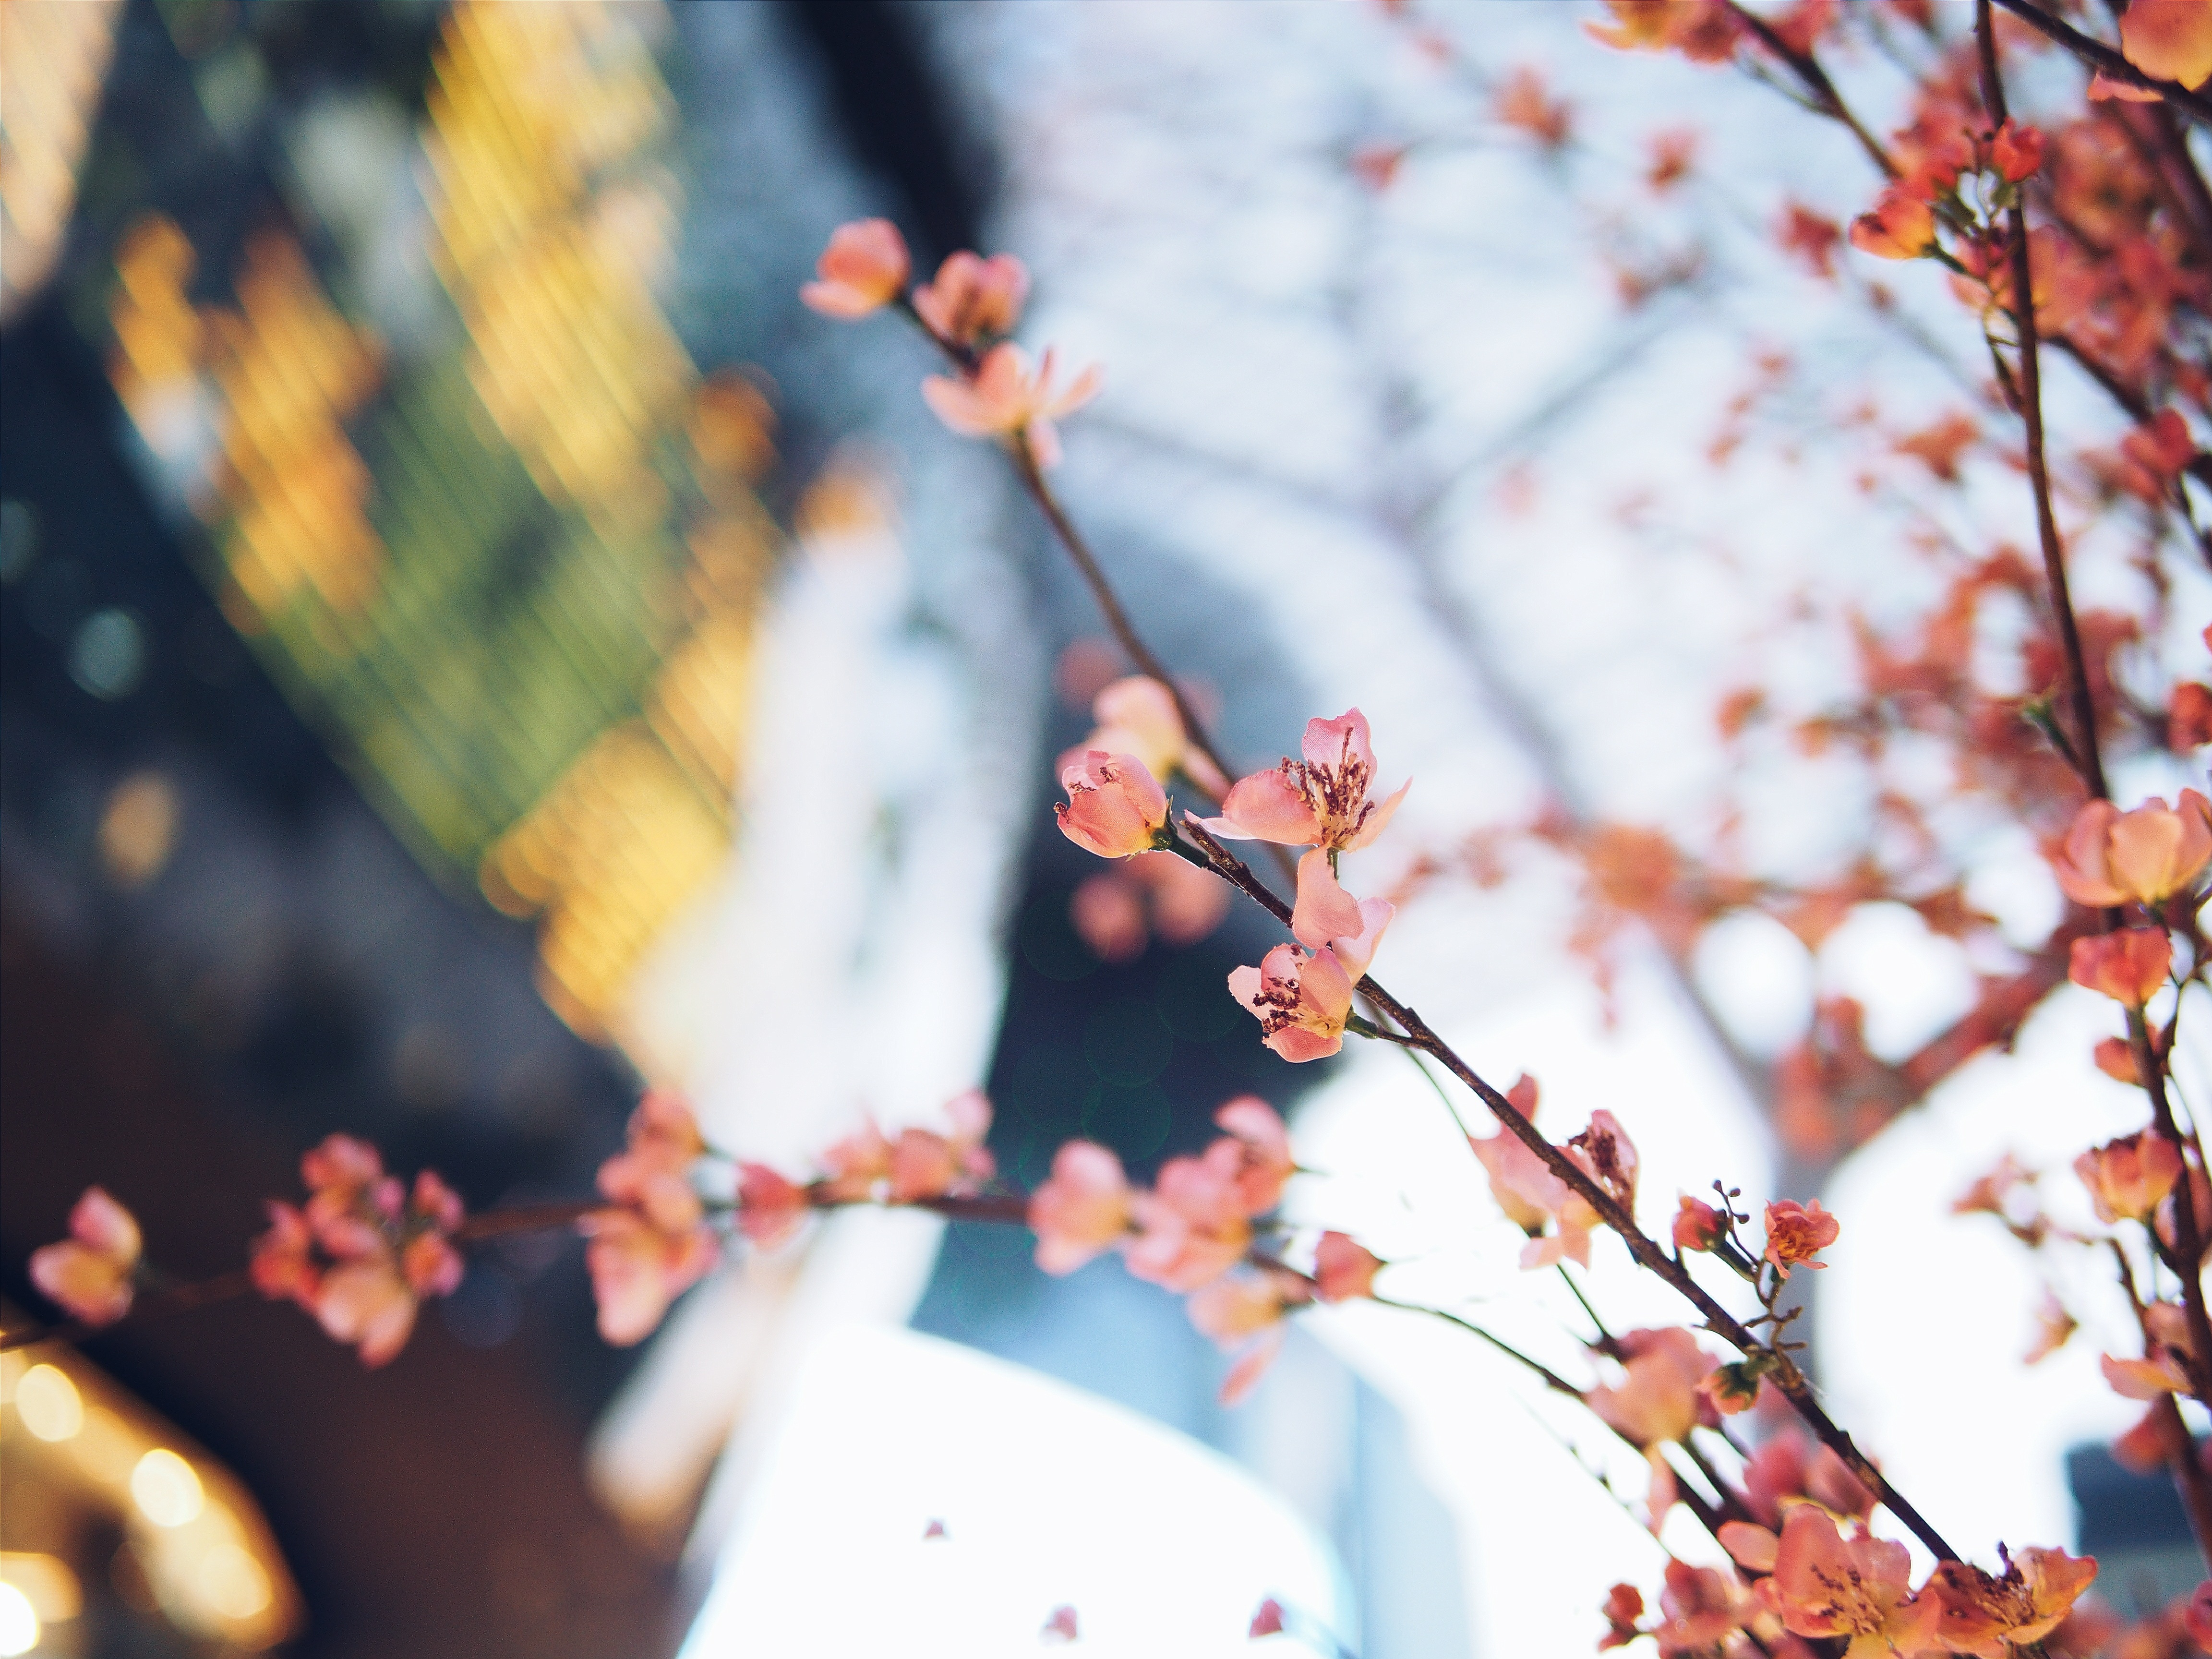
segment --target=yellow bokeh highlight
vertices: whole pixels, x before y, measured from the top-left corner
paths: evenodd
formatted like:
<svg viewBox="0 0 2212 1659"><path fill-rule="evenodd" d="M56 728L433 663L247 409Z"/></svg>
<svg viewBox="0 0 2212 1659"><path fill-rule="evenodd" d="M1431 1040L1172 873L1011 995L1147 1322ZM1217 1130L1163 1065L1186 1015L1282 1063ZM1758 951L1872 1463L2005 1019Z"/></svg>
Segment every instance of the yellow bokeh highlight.
<svg viewBox="0 0 2212 1659"><path fill-rule="evenodd" d="M643 722L628 722L603 734L537 807L499 842L485 862L482 878L487 896L512 914L540 914L541 992L566 1020L583 1031L599 1033L646 948L684 902L726 862L729 836L726 820Z"/></svg>
<svg viewBox="0 0 2212 1659"><path fill-rule="evenodd" d="M653 301L649 282L672 233L672 212L651 179L604 183L667 127L671 107L664 82L629 21L611 7L464 3L450 15L434 63L424 148L437 182L433 204L436 264L471 337L470 381L493 420L549 500L580 509L605 533L617 533L659 516L667 494L649 460L664 428L684 410L693 369Z"/></svg>

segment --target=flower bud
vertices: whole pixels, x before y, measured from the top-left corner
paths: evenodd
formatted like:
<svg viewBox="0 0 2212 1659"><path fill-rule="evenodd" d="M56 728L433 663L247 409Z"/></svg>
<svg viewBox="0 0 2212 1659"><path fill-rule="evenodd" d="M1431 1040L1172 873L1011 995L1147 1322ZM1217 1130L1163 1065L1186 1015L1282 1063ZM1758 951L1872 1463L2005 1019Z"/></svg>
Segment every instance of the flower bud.
<svg viewBox="0 0 2212 1659"><path fill-rule="evenodd" d="M2169 809L2161 797L2124 813L2107 800L2090 800L2081 808L2053 864L2055 875L2069 898L2095 908L2134 902L2152 906L2187 888L2212 856L2212 824L2205 797L2194 790L2183 790L2177 807Z"/></svg>
<svg viewBox="0 0 2212 1659"><path fill-rule="evenodd" d="M1069 804L1054 807L1060 827L1072 842L1103 857L1119 858L1156 848L1167 823L1168 808L1164 792L1141 763L1133 757L1092 750L1062 770L1061 782L1070 797Z"/></svg>
<svg viewBox="0 0 2212 1659"><path fill-rule="evenodd" d="M1673 1225L1673 1238L1677 1250L1709 1251L1725 1236L1727 1229L1722 1215L1712 1206L1690 1196L1682 1196Z"/></svg>
<svg viewBox="0 0 2212 1659"><path fill-rule="evenodd" d="M2100 1219L2108 1224L2148 1218L2173 1187L2183 1170L2179 1148L2155 1131L2147 1130L2082 1153L2075 1162L2075 1170L2091 1195Z"/></svg>
<svg viewBox="0 0 2212 1659"><path fill-rule="evenodd" d="M900 233L889 221L878 218L849 222L837 228L817 264L817 280L802 286L799 297L811 310L847 321L868 315L896 298L909 274L909 255Z"/></svg>

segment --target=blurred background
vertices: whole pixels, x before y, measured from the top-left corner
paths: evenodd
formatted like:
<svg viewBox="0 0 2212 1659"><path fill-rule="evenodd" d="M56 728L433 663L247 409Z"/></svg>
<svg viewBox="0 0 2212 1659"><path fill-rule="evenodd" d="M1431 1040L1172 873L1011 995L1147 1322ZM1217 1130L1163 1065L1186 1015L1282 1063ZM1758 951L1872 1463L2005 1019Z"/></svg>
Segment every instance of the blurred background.
<svg viewBox="0 0 2212 1659"><path fill-rule="evenodd" d="M1073 424L1064 487L1148 632L1251 767L1290 750L1306 716L1364 707L1389 781L1414 774L1401 849L1366 854L1374 888L1546 799L1700 834L1728 772L1711 713L1778 611L1924 600L1884 547L1927 505L1821 411L1868 384L1920 416L1976 376L1971 324L1908 281L1887 311L1843 304L1765 234L1785 196L1854 211L1863 164L1758 87L1591 46L1577 7L1439 9L1433 27L1358 4L477 3L471 0L4 0L0 70L0 1231L9 1299L34 1307L22 1264L95 1180L137 1212L164 1269L221 1272L323 1134L366 1134L398 1170L434 1165L477 1206L581 1195L645 1084L685 1088L718 1144L793 1170L860 1120L926 1122L951 1093L988 1086L1000 1166L1026 1184L1079 1133L1149 1173L1242 1091L1299 1115L1307 1214L1356 1228L1441 1296L1521 1290L1504 1229L1422 1085L1389 1054L1289 1068L1218 989L1269 933L1098 870L1052 830L1048 766L1121 664L991 451L939 430L914 393L928 357L890 322L831 325L794 298L834 224L887 214L927 269L955 247L1012 248L1036 275L1030 338L1107 366L1109 392ZM13 1653L302 1656L1026 1651L1061 1604L1103 1652L1237 1652L1261 1595L1302 1609L1306 1646L1386 1659L1580 1649L1607 1583L1656 1573L1656 1546L1577 1468L1572 1431L1451 1334L1365 1308L1316 1318L1241 1411L1213 1403L1227 1360L1111 1261L1050 1281L1012 1232L852 1212L784 1255L730 1262L640 1351L600 1343L574 1239L483 1249L391 1369L369 1376L293 1310L251 1301L4 1361L0 1575L35 1620ZM1869 905L1815 951L1741 928L1690 964L1632 944L1602 996L1571 944L1572 884L1559 876L1430 881L1393 934L1394 974L1486 1069L1541 1075L1553 1129L1610 1103L1644 1147L1646 1191L1825 1189L1854 1242L1820 1288L1825 1384L1953 1531L2125 1551L2142 1594L2187 1565L2179 1508L2073 1448L2125 1424L2082 1353L2021 1374L2034 1281L1946 1209L1996 1151L2078 1145L2078 1096L2124 1131L2130 1106L2086 1060L2099 1012L2062 995L2023 1041L1839 1164L1774 1140L1771 1064L1832 990L1860 997L1878 1050L1907 1054L1970 1004L1978 965L1899 907ZM1837 858L1864 815L1845 781L1780 764L1748 787L1764 852L1784 864ZM1978 897L2025 941L2058 914L2032 844L1977 848ZM1651 137L1697 119L1717 187L1669 195L1646 178ZM1705 445L1761 374L1778 436L1723 477ZM1981 1287L1941 1366L1899 1329L1966 1273ZM1589 112L1568 152L1500 92L1534 70ZM1559 1352L1558 1286L1495 1320ZM1076 1443L1111 1449L1088 1489L1054 1473ZM1645 1291L1618 1286L1616 1327L1669 1316ZM1243 1540L1209 1572L1178 1524Z"/></svg>

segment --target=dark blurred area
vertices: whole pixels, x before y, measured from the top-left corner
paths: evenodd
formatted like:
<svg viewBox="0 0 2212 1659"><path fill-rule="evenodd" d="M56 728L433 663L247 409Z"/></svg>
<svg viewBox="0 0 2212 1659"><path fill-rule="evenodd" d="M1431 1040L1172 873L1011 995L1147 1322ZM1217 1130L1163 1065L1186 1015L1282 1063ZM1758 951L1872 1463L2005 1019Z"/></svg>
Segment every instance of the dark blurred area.
<svg viewBox="0 0 2212 1659"><path fill-rule="evenodd" d="M375 1139L396 1170L435 1165L474 1206L585 1193L635 1098L638 1080L609 1030L623 975L729 836L727 688L743 665L732 640L775 554L766 418L742 382L696 375L650 303L652 243L669 240L664 160L683 118L659 72L672 33L661 9L136 0L11 15L11 52L70 96L10 100L13 151L60 156L76 200L53 218L46 283L10 296L0 363L0 1231L10 1301L38 1307L21 1265L95 1180L138 1214L162 1269L187 1279L228 1269L310 1144L338 1128ZM370 1376L295 1309L251 1299L87 1342L83 1372L11 1355L6 1385L22 1409L67 1389L53 1437L9 1421L9 1581L46 1584L44 1652L210 1655L267 1645L290 1576L304 1610L286 1650L303 1655L636 1655L671 1651L683 1628L673 1565L623 1535L585 1489L584 1435L635 1357L597 1339L576 1240L554 1237L483 1251L389 1370ZM905 190L923 241L972 241L980 200L949 151L921 56L889 7L859 3L784 9L793 53L813 56L867 161ZM269 1523L226 1611L166 1582L139 1489L90 1445L119 1423L238 1478ZM11 275L40 262L11 190ZM550 148L549 98L584 137ZM636 872L635 846L695 849Z"/></svg>

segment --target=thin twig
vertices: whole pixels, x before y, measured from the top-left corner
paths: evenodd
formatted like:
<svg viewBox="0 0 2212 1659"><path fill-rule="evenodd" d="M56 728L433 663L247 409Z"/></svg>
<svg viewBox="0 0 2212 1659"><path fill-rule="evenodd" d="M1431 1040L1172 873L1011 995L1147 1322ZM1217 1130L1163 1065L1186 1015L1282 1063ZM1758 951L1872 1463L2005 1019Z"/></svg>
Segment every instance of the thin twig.
<svg viewBox="0 0 2212 1659"><path fill-rule="evenodd" d="M1845 126L1886 177L1895 179L1901 171L1885 149L1845 104L1835 85L1810 52L1798 52L1789 46L1768 21L1749 9L1729 0L1729 10L1768 51L1790 69L1808 91L1811 109Z"/></svg>
<svg viewBox="0 0 2212 1659"><path fill-rule="evenodd" d="M2175 83L2153 78L2136 68L2118 50L2083 33L2027 0L1996 0L1999 4L2088 65L2117 81L2158 93L2168 106L2186 113L2200 125L2212 126L2212 100Z"/></svg>
<svg viewBox="0 0 2212 1659"><path fill-rule="evenodd" d="M2106 799L2109 793L2102 766L2093 697L2055 519L2045 450L2038 325L2033 299L2031 252L2025 208L2016 204L2009 210L2007 223L2010 243L2012 316L2015 325L2027 461L2046 580L2068 665L2078 770L2094 799ZM2002 127L2008 113L1996 56L1990 0L1977 0L1976 24L1983 100L1991 125Z"/></svg>

